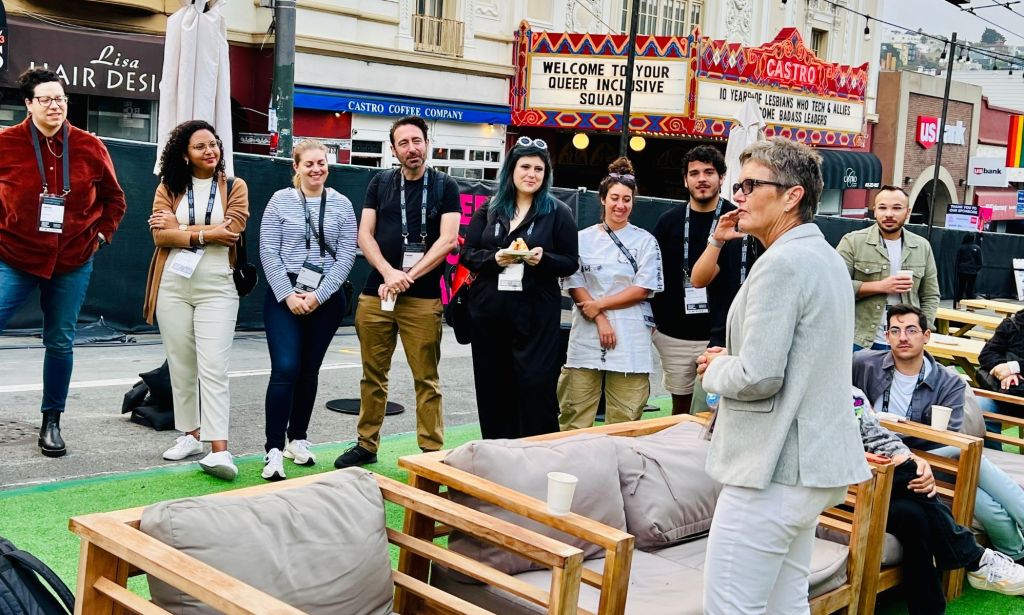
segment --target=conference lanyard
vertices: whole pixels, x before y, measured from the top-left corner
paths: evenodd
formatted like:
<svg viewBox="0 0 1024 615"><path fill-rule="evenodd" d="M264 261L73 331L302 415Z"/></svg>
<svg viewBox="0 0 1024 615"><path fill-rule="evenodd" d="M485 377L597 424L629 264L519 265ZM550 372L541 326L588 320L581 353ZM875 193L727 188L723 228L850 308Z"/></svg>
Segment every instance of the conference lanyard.
<svg viewBox="0 0 1024 615"><path fill-rule="evenodd" d="M638 273L639 267L634 257L624 245L614 232L610 228L607 223L603 223L603 227L604 229L612 240L627 259L634 270L634 273Z"/></svg>
<svg viewBox="0 0 1024 615"><path fill-rule="evenodd" d="M690 204L688 201L685 206L684 230L683 239L683 260L684 282L689 282L689 272L690 268L689 257L690 213ZM720 197L716 207L710 233L713 234L717 226L722 207L723 201Z"/></svg>
<svg viewBox="0 0 1024 615"><path fill-rule="evenodd" d="M327 193L326 188L322 190L319 214L319 221L320 229L319 234L311 218L309 209L305 194L300 190L298 190L302 198L304 212L306 225L305 234L305 240L307 252L307 259L311 248L310 230L320 245L321 260L325 257L325 252L328 248L324 234L325 214L327 198ZM332 256L335 255L332 250Z"/></svg>
<svg viewBox="0 0 1024 615"><path fill-rule="evenodd" d="M215 178L211 183L211 189L205 216L205 224L210 225L218 187L218 183ZM189 225L196 225L195 214L195 205L193 189L193 185L190 180L187 190L187 197L189 209Z"/></svg>
<svg viewBox="0 0 1024 615"><path fill-rule="evenodd" d="M925 377L925 363L923 362L917 381L911 393L911 397L906 410L906 416L908 419L912 419L912 415L913 395L922 383ZM890 396L890 392L896 381L894 368L893 378L888 388L883 393L883 397L882 412L888 412Z"/></svg>
<svg viewBox="0 0 1024 615"><path fill-rule="evenodd" d="M400 170L400 198L402 231L403 243L407 245L409 232L407 221L406 205L405 182L404 173ZM420 234L422 243L425 244L427 235L426 228L427 201L429 178L429 169L424 174L421 207L421 225Z"/></svg>
<svg viewBox="0 0 1024 615"><path fill-rule="evenodd" d="M69 152L70 148L69 137L69 124L65 122L62 128L63 150L62 162L63 176L63 192L61 196L65 196L71 191L70 180L70 173ZM28 128L32 137L32 141L37 162L38 169L42 180L43 194L49 194L49 187L43 162L37 130L33 125Z"/></svg>

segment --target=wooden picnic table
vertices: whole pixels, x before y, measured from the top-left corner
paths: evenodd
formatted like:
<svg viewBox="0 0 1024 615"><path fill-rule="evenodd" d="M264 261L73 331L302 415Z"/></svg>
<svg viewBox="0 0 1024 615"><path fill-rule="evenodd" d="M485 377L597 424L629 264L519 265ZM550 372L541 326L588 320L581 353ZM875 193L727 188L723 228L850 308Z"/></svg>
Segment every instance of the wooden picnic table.
<svg viewBox="0 0 1024 615"><path fill-rule="evenodd" d="M977 378L977 372L979 360L979 355L985 343L981 340L935 333L931 335L931 339L925 348L931 355L941 362L947 364L952 364L963 369L975 386L979 386Z"/></svg>
<svg viewBox="0 0 1024 615"><path fill-rule="evenodd" d="M1017 304L1004 301L980 299L964 299L959 302L961 306L971 309L989 310L1005 317L1014 315L1024 307L1024 305Z"/></svg>
<svg viewBox="0 0 1024 615"><path fill-rule="evenodd" d="M936 314L936 325L937 333L951 335L957 337L963 337L976 326L994 330L1003 321L1002 317L940 307ZM960 328L950 332L950 323L958 323Z"/></svg>

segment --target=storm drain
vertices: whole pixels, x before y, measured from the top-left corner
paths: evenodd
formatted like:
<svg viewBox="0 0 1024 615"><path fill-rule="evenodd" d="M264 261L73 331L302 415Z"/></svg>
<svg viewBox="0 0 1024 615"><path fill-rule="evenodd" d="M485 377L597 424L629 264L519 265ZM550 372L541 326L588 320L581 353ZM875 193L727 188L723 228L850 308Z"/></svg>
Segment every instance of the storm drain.
<svg viewBox="0 0 1024 615"><path fill-rule="evenodd" d="M26 423L12 420L0 419L0 446L16 444L21 443L38 438L39 427Z"/></svg>

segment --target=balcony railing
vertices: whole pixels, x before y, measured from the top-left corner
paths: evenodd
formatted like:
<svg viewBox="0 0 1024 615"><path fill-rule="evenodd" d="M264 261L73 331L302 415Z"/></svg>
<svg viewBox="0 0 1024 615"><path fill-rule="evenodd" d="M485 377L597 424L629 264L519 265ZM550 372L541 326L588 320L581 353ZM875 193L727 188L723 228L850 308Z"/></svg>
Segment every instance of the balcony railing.
<svg viewBox="0 0 1024 615"><path fill-rule="evenodd" d="M413 36L415 44L415 50L455 57L462 57L464 44L464 23L460 21L419 14L413 14Z"/></svg>

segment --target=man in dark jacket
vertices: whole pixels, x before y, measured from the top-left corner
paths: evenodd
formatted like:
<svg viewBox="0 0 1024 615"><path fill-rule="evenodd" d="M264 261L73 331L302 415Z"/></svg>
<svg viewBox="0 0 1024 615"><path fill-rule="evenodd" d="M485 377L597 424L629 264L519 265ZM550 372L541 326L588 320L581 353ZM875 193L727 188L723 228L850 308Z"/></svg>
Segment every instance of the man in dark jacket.
<svg viewBox="0 0 1024 615"><path fill-rule="evenodd" d="M954 308L959 308L959 301L964 298L972 299L976 296L974 291L975 283L978 274L983 266L983 258L981 249L977 242L975 233L968 233L964 236L962 244L958 250L955 264L957 276L954 300Z"/></svg>
<svg viewBox="0 0 1024 615"><path fill-rule="evenodd" d="M993 378L999 382L999 388L1004 392L1024 397L1024 388L1021 377L1021 361L1024 357L1024 309L1004 320L997 328L993 336L985 345L979 355L979 362L981 369L987 371Z"/></svg>

